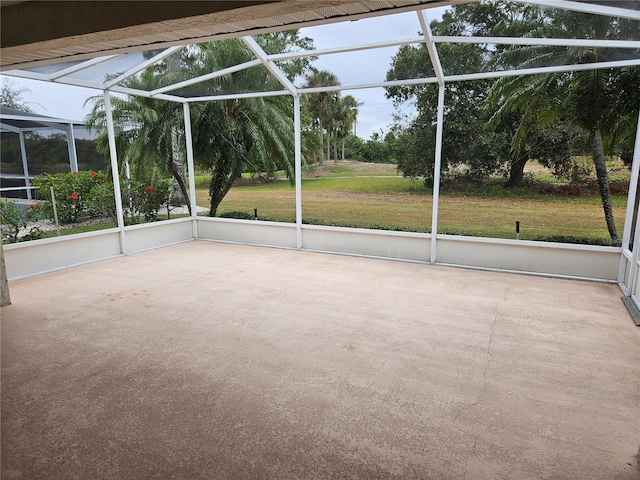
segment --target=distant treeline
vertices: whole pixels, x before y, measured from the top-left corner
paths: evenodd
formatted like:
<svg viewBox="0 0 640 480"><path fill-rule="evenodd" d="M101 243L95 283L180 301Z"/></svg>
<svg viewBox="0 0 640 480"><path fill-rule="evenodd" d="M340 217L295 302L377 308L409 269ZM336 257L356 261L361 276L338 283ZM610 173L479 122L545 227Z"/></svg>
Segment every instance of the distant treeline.
<svg viewBox="0 0 640 480"><path fill-rule="evenodd" d="M46 137L33 133L25 134L25 143L29 172L31 176L43 173L62 173L70 171L69 156L66 134L54 134ZM22 160L18 134L12 133L1 133L0 138L0 149L1 171L5 173L23 173ZM99 170L106 171L109 165L108 160L103 154L97 152L94 140L75 139L78 161L80 170Z"/></svg>

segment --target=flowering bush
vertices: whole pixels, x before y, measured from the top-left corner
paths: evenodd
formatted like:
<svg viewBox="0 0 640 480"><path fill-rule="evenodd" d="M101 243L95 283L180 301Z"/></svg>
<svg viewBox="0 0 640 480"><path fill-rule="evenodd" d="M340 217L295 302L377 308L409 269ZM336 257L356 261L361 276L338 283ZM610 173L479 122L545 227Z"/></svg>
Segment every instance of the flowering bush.
<svg viewBox="0 0 640 480"><path fill-rule="evenodd" d="M42 233L39 227L33 225L27 232L28 225L42 218L41 211L38 205L34 203L27 205L20 205L15 202L5 200L0 198L0 223L2 226L2 239L3 243L14 243L25 240L39 239ZM20 234L23 230L27 231L24 235L20 236Z"/></svg>
<svg viewBox="0 0 640 480"><path fill-rule="evenodd" d="M167 179L157 179L147 183L132 178L123 180L121 184L123 209L126 224L135 224L140 223L143 218L147 222L157 220L158 212L161 207L169 201L171 193L172 181Z"/></svg>
<svg viewBox="0 0 640 480"><path fill-rule="evenodd" d="M142 221L157 221L158 210L168 201L172 184L171 180L159 179L147 183L133 179L122 179L121 184L121 194L124 220L127 225L140 223ZM88 209L100 216L109 216L113 221L117 221L117 216L113 184L109 182L94 187L91 191L87 204Z"/></svg>
<svg viewBox="0 0 640 480"><path fill-rule="evenodd" d="M92 188L85 204L88 211L92 217L109 217L113 222L117 222L117 214L114 193L114 187L112 182L105 182L95 186Z"/></svg>
<svg viewBox="0 0 640 480"><path fill-rule="evenodd" d="M38 197L48 200L46 209L52 217L53 211L51 200L50 186L53 186L58 216L60 223L72 223L84 218L103 217L108 217L115 221L117 217L114 193L114 187L108 176L101 172L87 171L52 175L46 174L40 175L33 179L33 185L38 187ZM121 180L121 194L125 224L136 224L142 221L157 221L158 211L162 205L166 204L170 196L172 184L171 180L165 179L157 179L145 181L125 178Z"/></svg>
<svg viewBox="0 0 640 480"><path fill-rule="evenodd" d="M55 174L44 174L36 176L31 183L38 188L37 194L40 199L48 200L47 207L47 214L53 217L53 211L50 187L53 186L56 203L58 218L61 223L73 223L84 217L96 216L87 205L91 190L97 186L108 182L108 178L100 172L90 171L79 172Z"/></svg>

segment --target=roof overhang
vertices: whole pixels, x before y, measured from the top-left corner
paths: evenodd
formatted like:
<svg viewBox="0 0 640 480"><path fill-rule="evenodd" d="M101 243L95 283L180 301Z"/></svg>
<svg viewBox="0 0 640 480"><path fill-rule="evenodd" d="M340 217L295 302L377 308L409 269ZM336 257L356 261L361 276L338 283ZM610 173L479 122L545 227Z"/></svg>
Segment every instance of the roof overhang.
<svg viewBox="0 0 640 480"><path fill-rule="evenodd" d="M385 14L468 2L469 0L249 0L223 1L108 1L74 2L21 1L2 1L1 11L0 70L4 71L46 64L86 59L109 54L152 49L169 46L189 44L334 22L344 20L352 20Z"/></svg>

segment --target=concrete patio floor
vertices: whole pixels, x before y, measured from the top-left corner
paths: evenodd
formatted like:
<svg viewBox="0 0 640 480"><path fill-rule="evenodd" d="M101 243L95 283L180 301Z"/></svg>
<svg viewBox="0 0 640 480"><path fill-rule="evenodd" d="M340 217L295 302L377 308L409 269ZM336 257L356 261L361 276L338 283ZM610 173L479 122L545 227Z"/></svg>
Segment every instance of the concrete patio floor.
<svg viewBox="0 0 640 480"><path fill-rule="evenodd" d="M633 324L614 285L467 270L370 259L196 241L10 283L13 305L2 309L1 351L2 479L388 479L640 479L636 456L640 442L640 329Z"/></svg>

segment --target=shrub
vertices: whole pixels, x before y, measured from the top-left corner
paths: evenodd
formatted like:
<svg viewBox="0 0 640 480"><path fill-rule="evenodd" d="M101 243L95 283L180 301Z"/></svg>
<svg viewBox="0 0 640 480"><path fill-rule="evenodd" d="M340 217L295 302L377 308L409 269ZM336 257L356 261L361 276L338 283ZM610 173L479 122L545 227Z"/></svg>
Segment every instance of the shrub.
<svg viewBox="0 0 640 480"><path fill-rule="evenodd" d="M157 221L158 212L161 207L169 201L172 184L171 180L160 179L147 183L132 178L122 180L120 186L124 221L126 225L137 224L143 221ZM109 182L94 187L91 191L87 204L88 210L93 212L95 216L109 217L112 221L117 222L117 214L113 184Z"/></svg>
<svg viewBox="0 0 640 480"><path fill-rule="evenodd" d="M613 195L628 195L629 191L629 180L612 180L609 185L610 189L610 193Z"/></svg>
<svg viewBox="0 0 640 480"><path fill-rule="evenodd" d="M583 189L582 185L576 183L560 184L555 184L545 183L540 186L540 191L542 194L546 194L565 197L572 196L578 196L582 195Z"/></svg>
<svg viewBox="0 0 640 480"><path fill-rule="evenodd" d="M40 198L48 201L45 208L49 216L53 216L52 200L50 187L53 187L56 203L58 218L61 223L73 223L84 217L90 217L92 212L87 207L87 202L90 197L91 190L96 186L108 182L108 177L101 172L90 171L54 174L44 174L36 176L31 183L38 188L37 193Z"/></svg>
<svg viewBox="0 0 640 480"><path fill-rule="evenodd" d="M157 220L158 212L162 205L168 203L171 193L172 181L169 179L156 179L150 182L145 182L132 178L123 180L121 184L123 211L126 224L138 224L143 219L148 222Z"/></svg>
<svg viewBox="0 0 640 480"><path fill-rule="evenodd" d="M331 221L313 218L303 218L302 223L307 225L330 226L350 228L372 229L377 230L383 230L403 232L410 232L429 233L430 229L417 229L409 227L389 225L366 223L359 223L335 221Z"/></svg>
<svg viewBox="0 0 640 480"><path fill-rule="evenodd" d="M102 217L109 217L112 221L117 222L117 212L116 208L113 183L109 182L107 182L94 186L91 190L86 203L87 210L89 211L91 216Z"/></svg>
<svg viewBox="0 0 640 480"><path fill-rule="evenodd" d="M245 212L239 211L231 211L229 212L225 212L220 214L219 217L222 218L243 219L244 220L253 220L254 216Z"/></svg>
<svg viewBox="0 0 640 480"><path fill-rule="evenodd" d="M2 239L3 243L14 243L21 241L36 239L40 238L42 234L41 229L33 225L26 234L20 237L21 230L26 230L29 224L42 218L39 206L34 203L27 206L18 204L14 202L5 200L0 198L0 223L2 226Z"/></svg>
<svg viewBox="0 0 640 480"><path fill-rule="evenodd" d="M109 181L109 177L101 172L88 171L53 175L47 174L40 175L34 178L33 185L38 187L39 196L47 200L46 207L48 214L53 216L50 187L54 189L58 218L61 223L74 223L84 218L107 217L115 221L117 217L113 183ZM125 224L136 224L142 221L157 221L158 211L162 205L166 204L170 196L172 184L171 180L165 179L157 179L146 181L133 178L121 180L121 194Z"/></svg>
<svg viewBox="0 0 640 480"><path fill-rule="evenodd" d="M609 238L597 238L581 237L561 235L554 235L548 236L540 235L533 239L536 241L538 241L579 244L586 245L609 246L618 246Z"/></svg>

